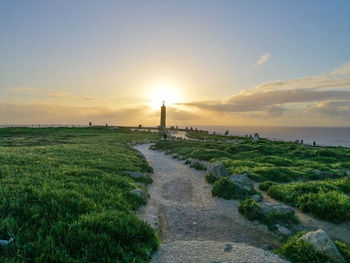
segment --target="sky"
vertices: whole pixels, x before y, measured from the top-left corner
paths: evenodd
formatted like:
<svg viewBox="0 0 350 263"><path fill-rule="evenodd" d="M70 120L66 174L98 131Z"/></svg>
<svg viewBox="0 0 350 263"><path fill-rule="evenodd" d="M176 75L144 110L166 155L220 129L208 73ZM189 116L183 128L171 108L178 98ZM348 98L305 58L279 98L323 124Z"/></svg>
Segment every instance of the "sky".
<svg viewBox="0 0 350 263"><path fill-rule="evenodd" d="M163 99L167 106L168 125L188 126L203 125L290 126L350 126L350 1L332 0L249 1L227 0L129 0L121 1L57 0L43 1L0 0L0 124L86 124L90 121L96 124L159 126L159 112Z"/></svg>

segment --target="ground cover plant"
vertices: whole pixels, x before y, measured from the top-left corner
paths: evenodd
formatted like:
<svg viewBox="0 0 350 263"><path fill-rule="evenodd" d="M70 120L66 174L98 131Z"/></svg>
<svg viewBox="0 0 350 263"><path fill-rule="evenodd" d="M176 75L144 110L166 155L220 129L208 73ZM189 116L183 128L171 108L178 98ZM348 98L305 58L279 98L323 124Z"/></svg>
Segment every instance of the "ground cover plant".
<svg viewBox="0 0 350 263"><path fill-rule="evenodd" d="M238 174L247 173L252 179L262 182L268 180L276 182L289 182L299 180L318 180L330 178L334 179L346 176L346 170L350 170L350 149L341 147L313 147L290 142L272 141L262 139L255 141L251 138L214 135L209 135L204 132L190 132L189 137L196 140L186 140L160 141L155 144L154 149L166 151L170 153L175 153L185 158L190 158L213 162L218 161L222 163L230 172Z"/></svg>
<svg viewBox="0 0 350 263"><path fill-rule="evenodd" d="M277 253L286 258L292 262L299 263L317 263L332 262L329 258L317 252L313 249L312 245L304 240L298 239L305 234L305 231L300 231L292 236L288 238L288 239L281 247L277 252Z"/></svg>
<svg viewBox="0 0 350 263"><path fill-rule="evenodd" d="M240 199L242 200L252 195L257 194L256 190L248 191L238 186L238 185L233 182L230 181L228 177L221 177L221 178L217 180L213 183L212 194L214 196L216 196L225 199ZM210 179L210 176L206 177L208 178L209 177Z"/></svg>
<svg viewBox="0 0 350 263"><path fill-rule="evenodd" d="M148 262L151 252L157 249L158 239L153 230L135 216L134 210L145 201L128 193L136 187L135 182L125 171L152 172L144 158L128 146L129 142L145 139L157 140L159 135L145 132L133 132L123 128L49 128L41 129L19 128L0 129L0 239L14 238L14 242L5 248L0 248L0 262Z"/></svg>
<svg viewBox="0 0 350 263"><path fill-rule="evenodd" d="M324 219L335 222L350 221L350 206L349 202L350 188L349 178L345 177L350 168L350 149L342 147L316 147L290 142L262 140L255 141L251 138L214 135L192 131L187 134L192 140L159 141L154 145L154 149L175 153L185 159L190 158L213 162L221 162L231 173L238 174L248 173L250 178L259 182L266 182L260 185L260 190L267 191L269 195L283 202L290 204ZM207 175L206 178L207 182L213 184L213 194L229 199L233 195L238 198L236 193L229 193L226 188L235 188L219 182L217 178Z"/></svg>
<svg viewBox="0 0 350 263"><path fill-rule="evenodd" d="M306 212L310 212L315 215L323 219L335 222L342 222L350 220L350 177L340 179L305 182L299 182L284 184L277 184L269 182L264 183L258 188L262 190L266 189L268 194L272 197L283 202L290 204Z"/></svg>
<svg viewBox="0 0 350 263"><path fill-rule="evenodd" d="M267 213L263 213L263 212L260 206L254 199L250 198L246 198L245 200L241 201L239 208L239 212L245 217L249 220L256 220L266 225L270 230L274 230L276 224L298 224L299 222L294 212L292 213L281 213L278 211L271 211Z"/></svg>

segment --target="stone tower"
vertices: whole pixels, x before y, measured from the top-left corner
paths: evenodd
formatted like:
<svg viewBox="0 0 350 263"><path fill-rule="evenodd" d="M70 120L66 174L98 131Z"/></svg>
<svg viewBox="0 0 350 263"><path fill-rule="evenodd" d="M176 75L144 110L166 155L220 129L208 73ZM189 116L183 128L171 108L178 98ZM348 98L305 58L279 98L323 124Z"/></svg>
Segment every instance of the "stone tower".
<svg viewBox="0 0 350 263"><path fill-rule="evenodd" d="M161 114L160 125L160 129L164 129L162 130L166 129L166 107L163 101L163 105L161 107Z"/></svg>

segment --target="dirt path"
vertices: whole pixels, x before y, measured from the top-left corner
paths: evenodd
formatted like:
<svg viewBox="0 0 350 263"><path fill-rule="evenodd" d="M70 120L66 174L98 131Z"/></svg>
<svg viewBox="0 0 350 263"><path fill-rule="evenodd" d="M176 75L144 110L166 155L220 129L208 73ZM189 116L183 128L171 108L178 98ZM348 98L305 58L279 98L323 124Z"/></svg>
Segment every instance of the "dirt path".
<svg viewBox="0 0 350 263"><path fill-rule="evenodd" d="M195 256L195 262L284 262L276 256L259 248L268 249L276 248L280 243L279 239L265 230L260 225L252 223L240 215L238 211L239 202L234 200L225 200L211 197L211 186L205 181L204 172L192 169L183 164L183 161L176 160L163 153L149 150L149 145L139 145L134 147L144 154L147 160L154 170L152 177L154 182L149 186L148 190L151 197L148 203L147 207L156 207L160 216L160 231L163 244L158 254L153 258L152 262L178 262L170 259L175 247L177 252L191 253L180 260L183 262L193 262ZM214 261L210 261L207 255L200 260L201 254L208 254L197 250L205 244L215 257ZM231 257L227 253L232 251L232 260L226 261ZM247 251L250 251L253 257L248 257ZM225 261L220 261L220 253Z"/></svg>

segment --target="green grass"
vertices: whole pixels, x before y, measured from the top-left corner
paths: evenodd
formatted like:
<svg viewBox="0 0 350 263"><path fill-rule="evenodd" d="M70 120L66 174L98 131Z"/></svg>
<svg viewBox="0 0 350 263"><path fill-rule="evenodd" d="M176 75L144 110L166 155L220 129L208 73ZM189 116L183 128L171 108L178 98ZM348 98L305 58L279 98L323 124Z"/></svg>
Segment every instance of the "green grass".
<svg viewBox="0 0 350 263"><path fill-rule="evenodd" d="M152 229L135 216L134 210L145 202L143 199L130 195L129 191L136 188L135 181L122 171L137 171L148 172L152 171L145 160L126 144L147 138L154 140L158 139L158 135L145 132L131 132L126 129L96 128L47 128L43 129L13 128L0 130L0 239L14 238L15 242L10 247L0 249L0 262L148 262L151 254L158 246L158 238Z"/></svg>
<svg viewBox="0 0 350 263"><path fill-rule="evenodd" d="M245 217L249 220L257 220L262 223L266 225L270 230L274 230L276 224L298 224L299 222L295 214L296 213L287 213L289 214L279 212L277 211L271 211L267 213L264 214L260 206L256 201L251 198L246 198L245 200L241 201L239 208L239 212Z"/></svg>
<svg viewBox="0 0 350 263"><path fill-rule="evenodd" d="M304 240L300 240L298 239L307 232L301 231L288 238L288 239L277 252L277 253L286 258L292 262L299 263L317 263L332 262L325 256L319 253L314 250L311 244Z"/></svg>
<svg viewBox="0 0 350 263"><path fill-rule="evenodd" d="M212 190L212 195L215 196L225 199L244 199L248 197L257 193L255 190L251 191L248 191L239 187L234 183L230 181L228 177L222 177L220 178L214 182Z"/></svg>
<svg viewBox="0 0 350 263"><path fill-rule="evenodd" d="M213 162L220 161L232 173L248 173L252 179L262 182L268 180L276 182L288 182L300 180L306 181L310 180L333 179L340 178L345 176L345 170L349 169L350 149L339 147L319 147L303 146L299 144L286 142L270 141L262 139L258 141L254 141L250 138L244 138L230 137L215 135L209 135L199 132L191 132L189 136L198 140L196 141L187 140L165 141L160 141L155 144L154 148L158 150L169 151L177 154L186 158L191 158ZM235 139L237 143L226 142L227 139ZM319 174L317 170L321 171Z"/></svg>
<svg viewBox="0 0 350 263"><path fill-rule="evenodd" d="M343 179L304 182L300 182L285 184L273 184L265 183L262 185L270 196L276 199L297 207L303 211L311 213L323 219L335 222L342 222L350 220L350 199L349 195L350 191L350 178L341 178Z"/></svg>

